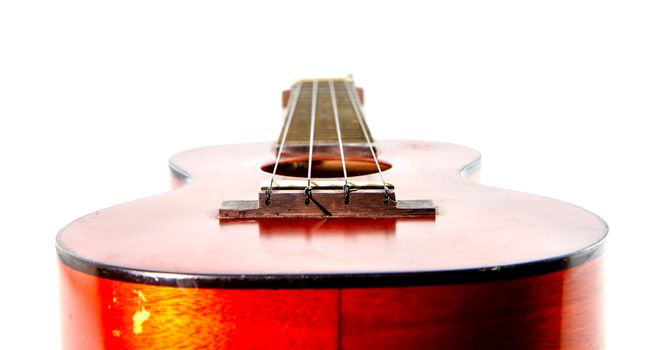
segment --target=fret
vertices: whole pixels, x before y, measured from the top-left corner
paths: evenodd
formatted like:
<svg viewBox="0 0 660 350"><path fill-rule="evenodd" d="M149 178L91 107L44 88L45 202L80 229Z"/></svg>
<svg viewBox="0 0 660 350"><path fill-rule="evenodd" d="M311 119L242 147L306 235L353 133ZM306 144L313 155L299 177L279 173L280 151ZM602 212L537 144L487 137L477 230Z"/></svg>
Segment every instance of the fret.
<svg viewBox="0 0 660 350"><path fill-rule="evenodd" d="M353 83L350 79L318 79L318 88L317 106L315 120L315 128L314 145L339 145L329 89L328 81L332 80L335 85L342 87L335 89L338 116L340 121L340 127L343 143L348 146L355 145L367 145L366 141L349 96L343 87L346 80L353 88ZM310 112L312 101L312 80L303 80L302 87L289 128L285 146L299 146L308 147L310 136ZM283 126L278 141L280 145L285 131ZM367 133L371 137L370 132L367 127Z"/></svg>
<svg viewBox="0 0 660 350"><path fill-rule="evenodd" d="M219 220L277 218L356 218L433 217L437 214L432 200L398 200L394 192L394 185L387 182L382 172L390 167L387 163L379 161L372 137L366 124L353 81L349 79L324 79L300 80L284 98L288 103L285 120L278 143L276 159L274 164L261 167L272 175L262 187L257 200L224 200L219 211ZM356 182L350 177L377 174L381 181L362 183ZM276 180L277 175L305 179L301 182L292 183L285 180ZM344 179L338 186L336 179Z"/></svg>

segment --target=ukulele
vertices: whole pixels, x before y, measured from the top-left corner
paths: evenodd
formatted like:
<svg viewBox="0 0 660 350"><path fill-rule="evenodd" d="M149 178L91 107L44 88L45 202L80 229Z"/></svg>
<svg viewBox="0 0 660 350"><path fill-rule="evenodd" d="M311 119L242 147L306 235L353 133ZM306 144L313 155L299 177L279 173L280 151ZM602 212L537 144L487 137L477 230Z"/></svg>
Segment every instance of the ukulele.
<svg viewBox="0 0 660 350"><path fill-rule="evenodd" d="M284 119L278 142L215 146L185 151L170 158L174 191L94 212L67 225L55 239L61 271L63 342L65 349L526 349L599 349L603 347L601 313L602 283L602 248L608 227L599 217L573 205L548 198L479 185L476 180L481 155L472 149L453 144L411 141L374 141L362 111L363 93L350 78L301 79L283 94Z"/></svg>

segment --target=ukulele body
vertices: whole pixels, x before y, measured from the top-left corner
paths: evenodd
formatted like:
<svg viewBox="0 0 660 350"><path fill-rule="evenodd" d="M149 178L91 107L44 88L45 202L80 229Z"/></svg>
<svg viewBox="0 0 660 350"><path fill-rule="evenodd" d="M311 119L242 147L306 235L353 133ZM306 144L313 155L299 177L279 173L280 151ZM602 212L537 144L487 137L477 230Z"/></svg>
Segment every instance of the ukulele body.
<svg viewBox="0 0 660 350"><path fill-rule="evenodd" d="M99 211L72 222L58 234L57 245L61 271L63 340L65 349L205 349L209 348L330 349L360 349L368 347L383 349L602 349L601 296L601 250L608 228L596 215L566 203L542 197L479 185L468 177L478 171L479 153L468 148L449 144L407 141L378 142L379 159L392 167L384 173L402 197L432 199L438 209L435 218L218 220L218 208L223 200L256 199L254 186L270 176L260 168L272 161L272 144L251 144L209 147L180 153L170 160L176 190ZM352 177L356 180L378 180L375 174Z"/></svg>

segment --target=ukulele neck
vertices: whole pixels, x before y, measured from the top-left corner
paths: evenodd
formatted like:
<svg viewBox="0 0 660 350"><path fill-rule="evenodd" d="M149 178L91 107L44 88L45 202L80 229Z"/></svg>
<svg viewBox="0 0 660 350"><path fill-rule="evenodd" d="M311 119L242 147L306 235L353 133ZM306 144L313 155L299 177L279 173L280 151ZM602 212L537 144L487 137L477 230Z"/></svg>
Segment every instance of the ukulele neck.
<svg viewBox="0 0 660 350"><path fill-rule="evenodd" d="M339 153L338 148L341 147L346 157L370 157L370 143L373 143L373 138L365 120L362 108L363 95L362 90L355 87L352 78L312 79L299 80L292 88L284 93L283 100L285 107L285 119L277 143L277 148L284 147L284 154L289 156L306 155L311 145L314 156L335 155Z"/></svg>
<svg viewBox="0 0 660 350"><path fill-rule="evenodd" d="M405 217L434 217L437 211L431 200L397 200L394 191L394 186L386 182L361 107L360 98L351 79L325 79L299 80L290 92L285 94L285 120L277 145L277 154L274 165L265 168L272 172L271 179L262 185L258 200L240 200L224 201L219 210L219 219L322 218L382 218ZM380 182L359 183L348 177L378 174ZM293 182L276 180L276 175L286 175L307 179ZM351 158L373 158L368 162L351 160ZM339 182L322 178L343 178Z"/></svg>

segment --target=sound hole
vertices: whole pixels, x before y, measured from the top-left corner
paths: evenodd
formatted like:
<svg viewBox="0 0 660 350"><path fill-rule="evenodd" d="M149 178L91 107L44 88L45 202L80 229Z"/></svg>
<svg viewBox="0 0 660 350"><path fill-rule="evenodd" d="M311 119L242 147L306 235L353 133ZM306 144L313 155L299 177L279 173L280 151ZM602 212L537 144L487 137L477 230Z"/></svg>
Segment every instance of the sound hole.
<svg viewBox="0 0 660 350"><path fill-rule="evenodd" d="M341 159L320 159L312 161L312 178L343 178L343 171ZM281 161L277 170L277 175L303 178L307 178L307 172L308 163L307 159L293 160ZM367 160L359 159L347 159L346 162L347 173L349 177L359 176L373 174L378 172L376 165L372 159ZM274 167L274 162L260 167L263 171L272 174ZM391 164L378 160L382 171L387 170L391 168Z"/></svg>

